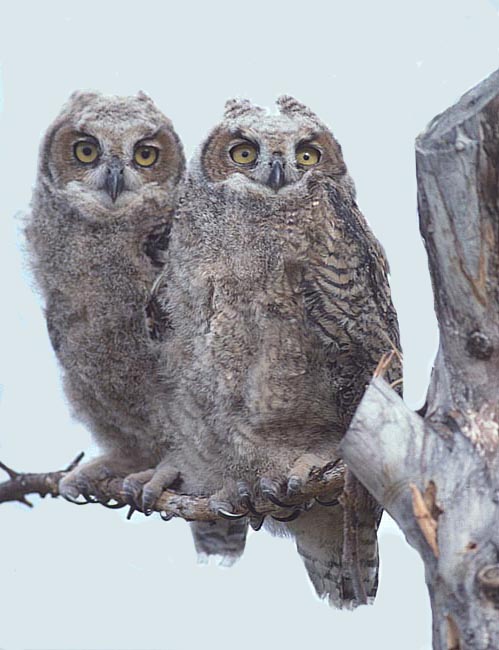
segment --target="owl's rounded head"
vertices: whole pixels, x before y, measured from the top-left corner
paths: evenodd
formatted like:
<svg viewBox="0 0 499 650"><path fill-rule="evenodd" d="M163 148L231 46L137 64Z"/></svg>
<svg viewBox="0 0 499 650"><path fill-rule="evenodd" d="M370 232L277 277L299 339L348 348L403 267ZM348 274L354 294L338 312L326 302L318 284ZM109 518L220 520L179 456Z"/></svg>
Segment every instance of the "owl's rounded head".
<svg viewBox="0 0 499 650"><path fill-rule="evenodd" d="M245 99L232 99L227 102L223 121L214 128L194 158L191 167L191 175L211 183L226 183L236 190L254 192L268 196L284 196L303 189L305 180L317 174L338 179L348 176L340 146L327 126L307 107L290 96L282 96L277 100L278 114L273 114Z"/></svg>
<svg viewBox="0 0 499 650"><path fill-rule="evenodd" d="M185 162L182 145L169 119L159 111L151 99L141 91L134 97L105 96L98 93L77 91L73 94L47 132L41 146L39 173L45 186L73 209L90 218L104 218L110 215L118 215L152 198L161 199L161 194L173 192L184 170Z"/></svg>

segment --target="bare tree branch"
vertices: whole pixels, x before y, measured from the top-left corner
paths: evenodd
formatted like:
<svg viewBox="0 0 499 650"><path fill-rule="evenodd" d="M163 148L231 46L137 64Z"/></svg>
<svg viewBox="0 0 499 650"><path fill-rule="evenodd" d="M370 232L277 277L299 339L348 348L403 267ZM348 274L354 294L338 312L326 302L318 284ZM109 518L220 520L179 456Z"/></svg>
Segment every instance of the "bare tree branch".
<svg viewBox="0 0 499 650"><path fill-rule="evenodd" d="M454 106L436 118L416 141L420 224L428 254L440 331L440 345L428 393L424 420L407 408L399 396L378 376L372 380L339 450L351 470L397 522L410 544L416 548L424 561L433 614L433 641L435 650L498 650L499 641L499 70L468 93Z"/></svg>
<svg viewBox="0 0 499 650"><path fill-rule="evenodd" d="M34 494L44 497L49 494L53 497L59 497L59 481L81 461L82 453L65 470L46 473L18 473L0 462L0 466L9 476L9 480L0 484L0 503L18 501L32 507L31 503L26 499L27 495ZM328 495L324 505L332 505L343 490L344 474L344 464L333 461L312 473L300 492L288 500L290 509L294 510L298 507L305 507L311 500L321 504L321 496ZM221 518L210 506L210 497L204 497L181 494L171 490L164 490L162 495L155 505L154 510L162 515L164 519L180 517L188 521L215 521ZM82 501L82 505L86 503L98 503L114 508L124 507L128 505L123 489L123 480L120 478L104 479L99 484L99 492L102 496L102 501ZM270 515L286 516L289 512L267 500L258 501L254 504L258 512L265 516ZM233 516L249 514L242 510L234 510ZM133 513L134 507L129 514Z"/></svg>

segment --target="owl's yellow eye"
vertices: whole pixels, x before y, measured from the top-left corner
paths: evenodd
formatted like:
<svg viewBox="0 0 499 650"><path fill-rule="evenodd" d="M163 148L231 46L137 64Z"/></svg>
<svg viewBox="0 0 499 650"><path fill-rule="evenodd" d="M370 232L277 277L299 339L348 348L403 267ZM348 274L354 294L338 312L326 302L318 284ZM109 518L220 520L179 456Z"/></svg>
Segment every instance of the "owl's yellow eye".
<svg viewBox="0 0 499 650"><path fill-rule="evenodd" d="M258 155L258 150L256 146L248 142L234 146L230 151L230 155L233 161L239 164L245 165L253 163L256 159Z"/></svg>
<svg viewBox="0 0 499 650"><path fill-rule="evenodd" d="M74 150L74 154L78 161L85 164L90 164L96 161L99 156L99 148L95 143L87 141L80 141L75 144Z"/></svg>
<svg viewBox="0 0 499 650"><path fill-rule="evenodd" d="M309 145L305 145L297 148L296 153L296 160L299 165L307 166L311 166L316 164L320 161L321 155L320 151L314 147Z"/></svg>
<svg viewBox="0 0 499 650"><path fill-rule="evenodd" d="M152 146L144 145L140 145L135 148L134 155L134 160L137 165L144 167L150 167L157 161L159 152L157 148Z"/></svg>

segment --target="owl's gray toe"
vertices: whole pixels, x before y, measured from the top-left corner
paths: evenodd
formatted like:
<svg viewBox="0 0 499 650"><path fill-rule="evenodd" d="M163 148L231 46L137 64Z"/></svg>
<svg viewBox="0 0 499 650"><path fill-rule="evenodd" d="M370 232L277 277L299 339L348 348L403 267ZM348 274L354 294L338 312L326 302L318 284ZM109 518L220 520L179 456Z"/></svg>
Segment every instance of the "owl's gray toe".
<svg viewBox="0 0 499 650"><path fill-rule="evenodd" d="M68 501L77 505L85 505L89 503L84 497L82 501L80 496L82 496L80 491L73 482L62 480L59 485L59 492L62 497Z"/></svg>
<svg viewBox="0 0 499 650"><path fill-rule="evenodd" d="M91 503L97 503L106 498L101 495L97 486L90 476L88 476L80 469L70 474L61 481L59 485L59 493L67 500L80 505Z"/></svg>
<svg viewBox="0 0 499 650"><path fill-rule="evenodd" d="M294 496L302 490L304 483L303 479L299 477L295 476L291 476L288 481L287 486L287 496L290 497Z"/></svg>
<svg viewBox="0 0 499 650"><path fill-rule="evenodd" d="M140 501L141 497L143 484L132 475L124 478L122 491L123 491L127 504L132 507L136 510L141 510L142 508Z"/></svg>
<svg viewBox="0 0 499 650"><path fill-rule="evenodd" d="M293 507L292 505L284 502L280 498L284 492L282 483L275 479L267 477L263 477L260 481L260 488L263 496L276 505L283 508L289 508Z"/></svg>
<svg viewBox="0 0 499 650"><path fill-rule="evenodd" d="M223 491L213 496L210 500L209 505L211 510L219 516L225 519L232 520L237 520L248 516L249 513L247 509L243 513L237 512L239 503L239 499L237 497L233 499L228 496L226 492Z"/></svg>
<svg viewBox="0 0 499 650"><path fill-rule="evenodd" d="M253 515L257 517L262 517L262 513L257 510L254 504L255 496L249 484L245 481L238 481L237 486L239 498L240 505Z"/></svg>
<svg viewBox="0 0 499 650"><path fill-rule="evenodd" d="M155 504L159 497L161 496L163 489L162 487L158 489L147 484L146 484L142 491L142 509L145 515L148 516L153 512Z"/></svg>

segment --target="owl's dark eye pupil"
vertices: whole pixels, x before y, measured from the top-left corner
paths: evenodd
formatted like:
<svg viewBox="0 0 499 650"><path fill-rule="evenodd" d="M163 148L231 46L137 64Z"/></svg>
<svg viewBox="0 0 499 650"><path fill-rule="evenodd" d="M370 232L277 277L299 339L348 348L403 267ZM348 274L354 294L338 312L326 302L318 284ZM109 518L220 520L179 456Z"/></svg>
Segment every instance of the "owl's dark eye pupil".
<svg viewBox="0 0 499 650"><path fill-rule="evenodd" d="M247 158L249 155L249 151L247 150L245 150L241 153L242 157Z"/></svg>
<svg viewBox="0 0 499 650"><path fill-rule="evenodd" d="M310 158L310 154L308 153L304 153L303 156L304 160L307 160L307 162Z"/></svg>
<svg viewBox="0 0 499 650"><path fill-rule="evenodd" d="M92 151L91 147L84 147L83 150L83 154L86 156L91 156L92 152Z"/></svg>
<svg viewBox="0 0 499 650"><path fill-rule="evenodd" d="M152 152L148 149L143 149L141 153L142 158L147 159L150 157L151 153Z"/></svg>

